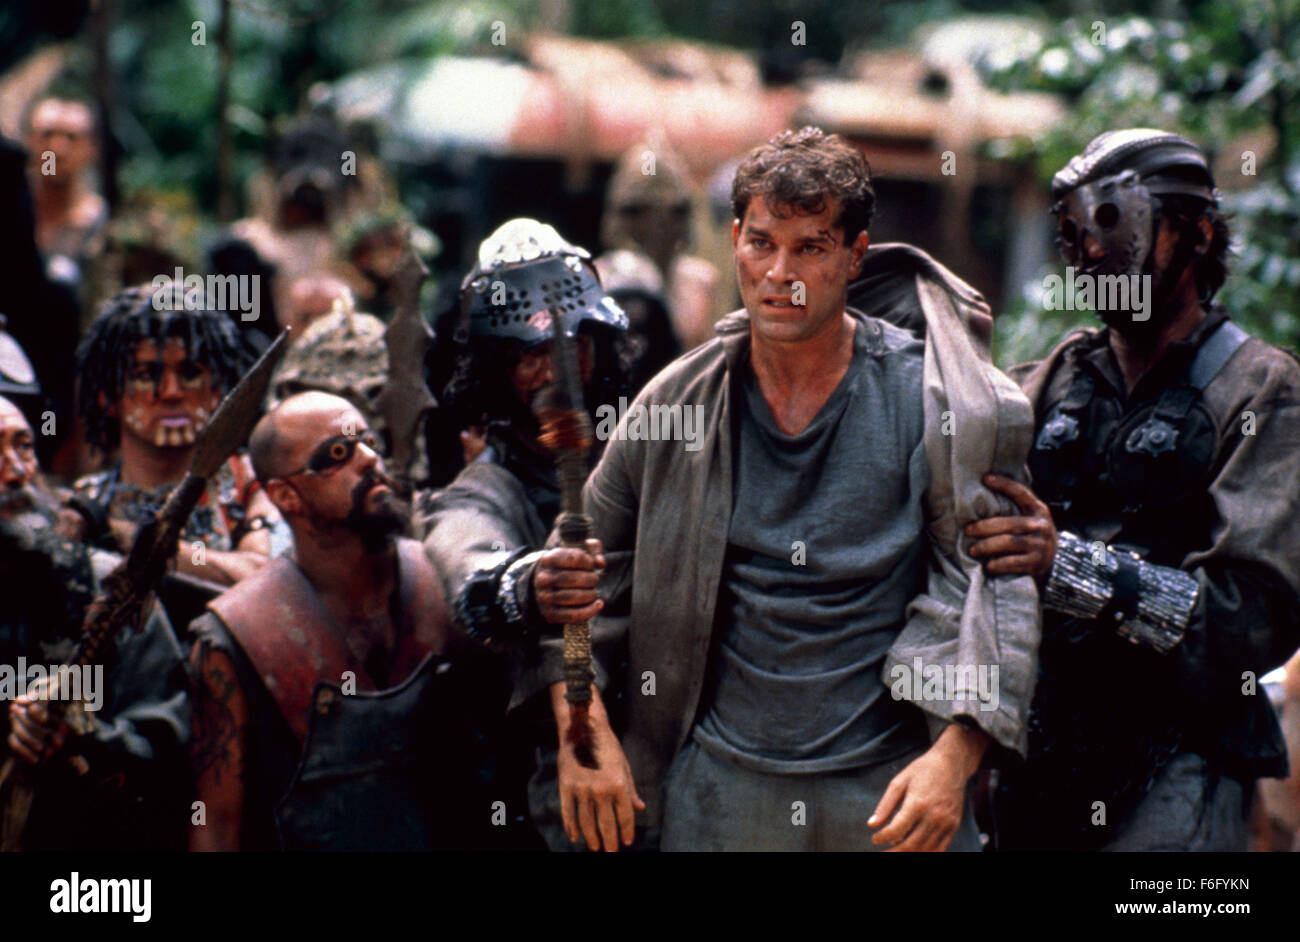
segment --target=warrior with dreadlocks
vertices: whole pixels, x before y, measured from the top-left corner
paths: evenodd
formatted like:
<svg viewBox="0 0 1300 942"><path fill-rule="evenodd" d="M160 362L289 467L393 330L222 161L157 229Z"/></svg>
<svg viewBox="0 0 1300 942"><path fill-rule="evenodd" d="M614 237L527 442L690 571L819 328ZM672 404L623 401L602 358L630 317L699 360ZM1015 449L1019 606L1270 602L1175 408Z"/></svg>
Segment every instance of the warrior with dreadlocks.
<svg viewBox="0 0 1300 942"><path fill-rule="evenodd" d="M117 459L106 469L78 480L71 504L86 519L85 539L114 548L128 548L137 526L151 521L172 488L184 477L199 432L210 418L220 400L252 363L252 354L227 314L186 304L176 284L134 286L117 294L104 305L77 351L79 380L78 406L91 446ZM245 456L234 456L212 480L183 532L179 569L220 584L232 584L260 567L272 550L269 529L280 518L259 488Z"/></svg>
<svg viewBox="0 0 1300 942"><path fill-rule="evenodd" d="M552 454L539 442L540 425L532 410L539 396L556 382L550 350L552 316L561 318L556 327L575 337L585 403L589 411L628 395L627 316L602 288L588 252L565 241L554 228L530 219L513 219L482 242L477 263L462 283L461 300L469 342L443 400L464 423L486 426L486 446L446 488L425 497L421 503L426 548L441 571L458 625L471 635L497 645L524 641L538 613L529 600L530 574L560 509L561 495ZM497 788L521 787L531 762L526 719L516 717L504 735L498 734L502 767ZM485 677L508 683L508 669L501 662L484 667ZM542 298L560 291L568 301L557 312L543 306ZM548 715L540 714L538 728L555 736ZM553 846L564 846L556 813ZM549 795L552 787L541 786L538 794Z"/></svg>

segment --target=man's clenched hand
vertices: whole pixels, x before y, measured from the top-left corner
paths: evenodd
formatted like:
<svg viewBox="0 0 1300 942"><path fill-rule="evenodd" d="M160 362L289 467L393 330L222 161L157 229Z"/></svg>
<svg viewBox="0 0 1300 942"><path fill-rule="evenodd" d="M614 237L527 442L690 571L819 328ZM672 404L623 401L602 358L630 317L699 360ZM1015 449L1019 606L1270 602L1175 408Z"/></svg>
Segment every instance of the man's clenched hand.
<svg viewBox="0 0 1300 942"><path fill-rule="evenodd" d="M605 565L602 545L598 539L588 539L586 550L560 547L549 550L542 555L533 569L532 586L535 601L544 619L549 623L560 625L577 623L591 619L603 609L603 602L596 596L599 576Z"/></svg>
<svg viewBox="0 0 1300 942"><path fill-rule="evenodd" d="M7 744L13 753L31 765L38 765L57 753L66 741L71 731L66 723L52 715L48 707L48 702L33 694L29 693L12 701L9 708L10 730Z"/></svg>

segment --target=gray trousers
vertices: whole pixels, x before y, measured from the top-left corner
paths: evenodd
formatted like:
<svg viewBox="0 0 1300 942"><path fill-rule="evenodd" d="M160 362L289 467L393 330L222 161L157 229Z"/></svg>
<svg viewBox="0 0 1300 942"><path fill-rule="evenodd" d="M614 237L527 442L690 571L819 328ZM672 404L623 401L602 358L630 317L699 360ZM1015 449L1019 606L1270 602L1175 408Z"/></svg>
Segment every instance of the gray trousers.
<svg viewBox="0 0 1300 942"><path fill-rule="evenodd" d="M879 851L887 849L870 843L875 830L865 824L894 776L921 753L914 753L879 765L841 772L780 775L756 772L712 755L691 739L676 757L665 784L661 850L666 851ZM969 800L949 851L979 851L980 843Z"/></svg>
<svg viewBox="0 0 1300 942"><path fill-rule="evenodd" d="M1207 773L1205 759L1193 753L1183 753L1176 756L1161 771L1151 789L1134 811L1118 825L1115 836L1099 849L1103 851L1157 851L1244 852L1248 849L1249 833L1248 816L1244 806L1245 786L1235 779L1220 775L1212 784Z"/></svg>

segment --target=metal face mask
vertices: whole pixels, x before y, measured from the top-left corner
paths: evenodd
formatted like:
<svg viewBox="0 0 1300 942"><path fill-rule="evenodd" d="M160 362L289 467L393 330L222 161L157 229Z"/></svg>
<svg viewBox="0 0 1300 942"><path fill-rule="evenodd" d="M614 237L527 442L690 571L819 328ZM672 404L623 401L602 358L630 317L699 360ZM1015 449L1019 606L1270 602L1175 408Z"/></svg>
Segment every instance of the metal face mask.
<svg viewBox="0 0 1300 942"><path fill-rule="evenodd" d="M1058 218L1058 245L1065 259L1077 272L1092 275L1138 275L1145 272L1152 247L1153 219L1152 197L1136 171L1130 169L1076 188L1064 195L1053 209ZM1104 255L1090 263L1085 247L1085 236L1091 236L1099 245Z"/></svg>

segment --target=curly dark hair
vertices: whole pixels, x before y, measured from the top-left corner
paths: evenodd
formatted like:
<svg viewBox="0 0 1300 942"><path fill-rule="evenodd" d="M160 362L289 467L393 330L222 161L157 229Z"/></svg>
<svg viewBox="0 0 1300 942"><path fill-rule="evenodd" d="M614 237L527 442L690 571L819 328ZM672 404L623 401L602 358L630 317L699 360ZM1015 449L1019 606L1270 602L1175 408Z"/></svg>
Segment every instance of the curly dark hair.
<svg viewBox="0 0 1300 942"><path fill-rule="evenodd" d="M862 153L838 135L828 134L813 126L807 126L797 131L785 130L753 150L738 167L732 186L731 206L737 220L742 220L753 197L761 196L779 217L785 214L776 210L791 207L796 213L813 215L823 212L831 201L839 201L839 213L834 224L843 227L847 244L851 244L861 232L867 230L874 210L875 198L869 165Z"/></svg>
<svg viewBox="0 0 1300 942"><path fill-rule="evenodd" d="M169 282L162 285L145 284L124 289L104 303L76 351L78 381L76 401L78 413L85 423L87 441L105 454L117 448L120 435L119 421L109 414L109 408L122 397L126 376L137 347L143 340L153 340L160 346L173 337L180 339L188 356L208 366L225 392L233 387L256 359L254 352L226 312L185 309L183 304L169 305L178 309L155 310L153 299L159 291L177 291L178 286ZM100 405L101 392L107 405Z"/></svg>
<svg viewBox="0 0 1300 942"><path fill-rule="evenodd" d="M525 348L518 340L480 337L460 346L454 374L443 392L442 404L458 429L484 423L520 426L524 430L536 429L536 419L514 392L509 377ZM599 404L616 403L620 396L633 396L632 373L634 364L626 332L593 322L584 322L578 330L593 337L594 345L594 373L583 391L586 408L592 413Z"/></svg>
<svg viewBox="0 0 1300 942"><path fill-rule="evenodd" d="M1209 302L1225 282L1229 270L1227 261L1230 250L1230 233L1226 216L1202 200L1191 196L1163 195L1158 198L1160 210L1174 228L1184 233L1184 237L1201 238L1196 224L1203 214L1210 220L1213 229L1210 246L1204 254L1193 261L1191 265L1202 302Z"/></svg>

